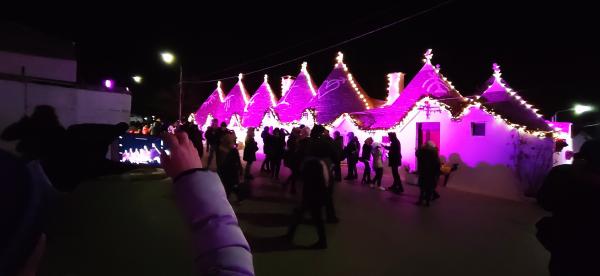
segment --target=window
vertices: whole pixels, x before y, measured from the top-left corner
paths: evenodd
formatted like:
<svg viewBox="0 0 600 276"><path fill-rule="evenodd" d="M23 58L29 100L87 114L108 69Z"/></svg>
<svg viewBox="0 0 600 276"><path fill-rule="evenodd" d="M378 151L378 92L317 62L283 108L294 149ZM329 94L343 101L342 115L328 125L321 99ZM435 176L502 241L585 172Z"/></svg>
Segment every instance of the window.
<svg viewBox="0 0 600 276"><path fill-rule="evenodd" d="M471 123L472 136L485 136L485 123L473 123L475 122Z"/></svg>

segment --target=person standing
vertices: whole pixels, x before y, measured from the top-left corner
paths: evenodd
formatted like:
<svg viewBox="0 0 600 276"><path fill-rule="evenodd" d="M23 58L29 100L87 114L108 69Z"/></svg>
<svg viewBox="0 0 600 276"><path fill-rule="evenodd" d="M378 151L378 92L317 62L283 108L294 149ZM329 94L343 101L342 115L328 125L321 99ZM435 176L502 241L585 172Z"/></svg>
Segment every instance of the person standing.
<svg viewBox="0 0 600 276"><path fill-rule="evenodd" d="M285 137L283 132L279 128L275 128L271 137L272 143L271 148L272 146L272 153L270 158L271 162L271 173L272 171L271 177L275 179L279 179L280 168L282 159L285 152Z"/></svg>
<svg viewBox="0 0 600 276"><path fill-rule="evenodd" d="M390 140L390 146L385 146L383 147L389 151L389 157L388 159L389 165L392 171L393 179L393 183L389 190L397 194L401 193L404 191L399 174L398 169L401 164L401 146L395 132L389 132L388 136Z"/></svg>
<svg viewBox="0 0 600 276"><path fill-rule="evenodd" d="M418 175L418 181L420 189L420 196L417 205L425 204L425 206L429 206L431 199L432 201L433 192L439 178L441 165L438 154L438 151L435 145L432 141L429 141L416 151Z"/></svg>
<svg viewBox="0 0 600 276"><path fill-rule="evenodd" d="M358 161L359 153L359 148L360 146L357 139L352 132L349 132L347 136L348 138L348 142L345 149L345 153L347 158L348 171L347 172L346 180L352 180L357 179L357 172L356 165Z"/></svg>
<svg viewBox="0 0 600 276"><path fill-rule="evenodd" d="M293 128L289 137L286 144L287 149L284 155L284 165L290 169L291 173L284 185L285 185L287 189L287 185L290 185L290 192L295 195L296 191L296 181L298 172L297 159L297 146L301 130L297 127Z"/></svg>
<svg viewBox="0 0 600 276"><path fill-rule="evenodd" d="M255 129L251 126L247 131L247 132L243 154L243 160L246 161L246 164L244 176L245 179L253 179L253 176L251 174L251 168L252 164L256 159L256 152L258 151L258 147L257 143L254 138L255 134Z"/></svg>
<svg viewBox="0 0 600 276"><path fill-rule="evenodd" d="M207 129L205 134L205 138L207 142L207 150L209 153L207 161L205 168L209 168L212 161L219 147L218 132L219 131L218 124L218 120L216 119L212 119L211 124Z"/></svg>
<svg viewBox="0 0 600 276"><path fill-rule="evenodd" d="M364 166L364 170L362 179L361 183L366 185L367 184L371 183L371 173L370 160L371 156L373 139L370 137L366 139L362 148L361 157L361 161L363 162Z"/></svg>
<svg viewBox="0 0 600 276"><path fill-rule="evenodd" d="M597 198L600 193L600 140L588 140L582 146L579 152L575 154L572 166L568 164L555 166L551 169L538 193L537 198L539 205L547 211L551 212L552 216L545 217L536 223L538 240L551 254L549 265L550 276L575 275L600 275L597 263L597 251L600 246L600 224L597 218L600 208Z"/></svg>
<svg viewBox="0 0 600 276"><path fill-rule="evenodd" d="M271 164L270 156L271 154L271 135L269 132L269 127L265 126L261 134L261 137L263 141L263 152L265 156L263 162L261 166L261 171L268 172L272 171L271 170L270 166Z"/></svg>
<svg viewBox="0 0 600 276"><path fill-rule="evenodd" d="M381 184L383 173L383 160L382 158L383 154L380 143L373 143L372 155L373 157L373 165L375 172L375 177L370 185L371 188L375 188L375 184L377 185L380 190L384 191L386 190Z"/></svg>
<svg viewBox="0 0 600 276"><path fill-rule="evenodd" d="M342 176L341 167L341 162L344 158L343 159L344 152L343 154L344 148L343 138L341 135L339 131L335 131L334 134L334 142L336 147L335 148L339 157L336 161L335 159L333 164L334 168L335 169L333 169L335 181L341 181Z"/></svg>
<svg viewBox="0 0 600 276"><path fill-rule="evenodd" d="M227 196L229 196L233 193L236 193L238 202L243 200L239 191L240 179L240 175L242 175L242 167L240 157L236 145L236 137L234 131L227 131L221 135L221 142L216 156L217 162L217 172L224 186Z"/></svg>
<svg viewBox="0 0 600 276"><path fill-rule="evenodd" d="M339 222L333 206L333 180L330 176L331 166L331 161L335 159L337 154L332 144L325 139L323 133L325 129L320 125L315 125L310 134L310 138L302 139L297 147L302 161L300 177L304 185L302 191L302 200L299 207L293 212L293 219L286 236L291 241L293 238L297 227L300 223L305 212L310 212L312 220L316 228L318 236L318 242L310 247L314 249L323 249L327 248L327 242L324 223L322 216L322 208L326 209L327 222L334 223Z"/></svg>

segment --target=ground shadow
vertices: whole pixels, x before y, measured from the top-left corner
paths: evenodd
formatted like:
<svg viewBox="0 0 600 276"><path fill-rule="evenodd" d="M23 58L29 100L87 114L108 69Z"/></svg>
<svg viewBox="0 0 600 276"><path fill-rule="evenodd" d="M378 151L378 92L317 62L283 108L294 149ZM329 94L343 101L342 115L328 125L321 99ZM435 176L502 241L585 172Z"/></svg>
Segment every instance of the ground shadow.
<svg viewBox="0 0 600 276"><path fill-rule="evenodd" d="M288 198L279 196L253 196L251 198L253 201L257 201L274 203L278 203L295 204L298 202L297 200L293 198Z"/></svg>
<svg viewBox="0 0 600 276"><path fill-rule="evenodd" d="M278 251L287 251L305 249L305 247L296 245L289 241L285 236L267 237L256 237L249 235L245 235L252 249L252 253L262 253Z"/></svg>
<svg viewBox="0 0 600 276"><path fill-rule="evenodd" d="M290 225L291 221L291 217L289 214L275 213L237 213L236 215L238 219L253 225L265 227L281 227Z"/></svg>

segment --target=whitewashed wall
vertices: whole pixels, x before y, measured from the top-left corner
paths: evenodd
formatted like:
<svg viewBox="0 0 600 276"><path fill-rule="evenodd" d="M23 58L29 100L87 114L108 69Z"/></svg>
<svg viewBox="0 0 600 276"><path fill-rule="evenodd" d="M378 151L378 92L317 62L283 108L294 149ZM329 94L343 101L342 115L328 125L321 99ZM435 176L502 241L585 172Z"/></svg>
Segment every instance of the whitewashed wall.
<svg viewBox="0 0 600 276"><path fill-rule="evenodd" d="M25 67L26 76L71 82L76 82L77 66L77 62L74 60L53 58L22 54L10 52L0 51L0 73L4 73L19 76L22 74L22 68Z"/></svg>
<svg viewBox="0 0 600 276"><path fill-rule="evenodd" d="M74 124L87 123L98 123L115 124L119 122L128 122L131 108L131 96L127 94L122 94L103 91L97 91L30 83L26 85L20 82L4 80L0 80L0 130L17 121L25 114L30 115L37 105L49 105L53 106L61 123L66 127ZM13 150L15 144L0 141L0 147L4 149Z"/></svg>

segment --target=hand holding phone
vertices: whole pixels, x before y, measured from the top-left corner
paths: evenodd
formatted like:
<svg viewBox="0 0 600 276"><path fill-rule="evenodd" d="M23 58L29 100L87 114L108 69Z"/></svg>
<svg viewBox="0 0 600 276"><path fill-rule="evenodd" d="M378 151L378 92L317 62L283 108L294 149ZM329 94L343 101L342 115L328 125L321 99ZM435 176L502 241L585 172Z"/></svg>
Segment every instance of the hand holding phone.
<svg viewBox="0 0 600 276"><path fill-rule="evenodd" d="M165 134L163 139L170 150L170 155L163 151L160 157L161 163L167 175L173 178L184 172L189 170L202 168L202 164L198 152L185 132L180 131L173 134Z"/></svg>

